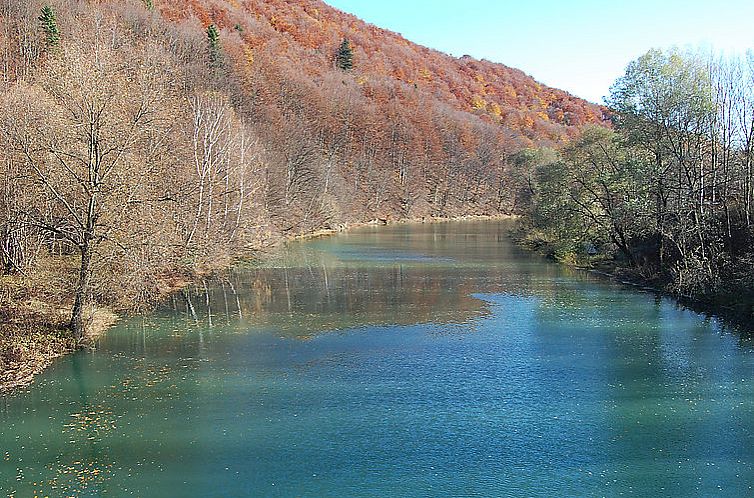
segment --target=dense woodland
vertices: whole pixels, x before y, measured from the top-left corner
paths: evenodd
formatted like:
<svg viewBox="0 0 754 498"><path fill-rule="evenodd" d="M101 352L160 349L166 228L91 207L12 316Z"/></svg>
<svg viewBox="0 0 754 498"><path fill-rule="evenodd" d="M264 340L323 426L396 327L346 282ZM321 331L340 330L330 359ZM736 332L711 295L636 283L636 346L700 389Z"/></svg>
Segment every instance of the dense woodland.
<svg viewBox="0 0 754 498"><path fill-rule="evenodd" d="M558 259L614 263L678 295L721 302L751 302L754 279L754 157L754 62L699 53L652 51L632 63L610 91L609 111L542 85L517 70L466 56L456 58L419 46L315 0L181 0L41 1L1 0L0 5L0 273L0 373L40 352L47 357L80 344L102 306L117 309L149 305L199 275L227 267L230 263L284 237L358 222L483 214L525 214L529 240L546 246Z"/></svg>
<svg viewBox="0 0 754 498"><path fill-rule="evenodd" d="M522 151L545 146L561 147L586 123L604 123L603 109L538 83L517 70L464 56L459 59L409 43L402 36L368 25L317 0L185 0L39 1L1 0L0 5L0 229L0 316L0 373L39 349L56 352L80 343L100 307L125 308L150 304L197 275L228 266L231 261L283 237L356 222L517 212L530 189L519 172ZM43 340L34 339L34 330L44 330Z"/></svg>
<svg viewBox="0 0 754 498"><path fill-rule="evenodd" d="M593 259L613 258L644 281L652 281L677 295L724 304L744 305L750 313L754 286L754 58L723 57L707 53L652 50L629 65L626 72L612 87L609 103L614 112L615 129L588 128L557 157L554 153L530 152L526 158L532 186L530 238L545 242L561 260L592 254Z"/></svg>

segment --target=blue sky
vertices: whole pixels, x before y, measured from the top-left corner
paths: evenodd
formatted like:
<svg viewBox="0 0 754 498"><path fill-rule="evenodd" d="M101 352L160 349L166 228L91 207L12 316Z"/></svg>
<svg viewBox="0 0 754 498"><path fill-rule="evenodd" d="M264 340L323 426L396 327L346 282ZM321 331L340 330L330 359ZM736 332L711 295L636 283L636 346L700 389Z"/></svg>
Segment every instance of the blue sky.
<svg viewBox="0 0 754 498"><path fill-rule="evenodd" d="M466 54L519 68L542 82L595 102L601 102L613 81L623 73L627 64L651 48L687 47L719 50L742 54L754 45L754 0L686 0L559 0L324 0L329 4L379 26L400 33L410 40L458 56Z"/></svg>

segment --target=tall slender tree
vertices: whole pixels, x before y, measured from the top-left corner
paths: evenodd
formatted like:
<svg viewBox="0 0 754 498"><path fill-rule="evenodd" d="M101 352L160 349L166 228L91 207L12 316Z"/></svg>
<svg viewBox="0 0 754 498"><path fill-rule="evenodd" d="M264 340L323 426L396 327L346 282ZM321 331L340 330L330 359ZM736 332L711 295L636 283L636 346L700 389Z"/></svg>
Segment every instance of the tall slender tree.
<svg viewBox="0 0 754 498"><path fill-rule="evenodd" d="M338 68L344 71L350 71L353 67L353 52L352 47L348 39L344 39L341 44L336 54L335 63Z"/></svg>
<svg viewBox="0 0 754 498"><path fill-rule="evenodd" d="M222 66L222 47L221 47L219 30L215 24L210 24L207 29L208 48L210 65L214 67Z"/></svg>
<svg viewBox="0 0 754 498"><path fill-rule="evenodd" d="M40 21L42 29L45 35L46 48L50 49L59 45L60 39L59 31L57 25L56 15L53 9L49 5L45 5L42 9L38 20Z"/></svg>

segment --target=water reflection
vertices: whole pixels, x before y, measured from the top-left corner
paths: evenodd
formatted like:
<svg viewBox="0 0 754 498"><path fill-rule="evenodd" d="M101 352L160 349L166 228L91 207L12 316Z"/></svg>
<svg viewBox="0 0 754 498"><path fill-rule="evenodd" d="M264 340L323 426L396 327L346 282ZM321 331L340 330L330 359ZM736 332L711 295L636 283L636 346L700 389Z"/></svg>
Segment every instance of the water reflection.
<svg viewBox="0 0 754 498"><path fill-rule="evenodd" d="M242 268L222 280L206 281L173 297L153 315L126 320L99 342L97 351L61 360L30 389L0 401L0 490L12 496L45 496L370 496L639 495L748 496L754 483L754 362L751 343L727 332L719 323L650 294L631 291L520 253L509 243L507 223L466 223L365 229L329 239L294 244L266 265Z"/></svg>
<svg viewBox="0 0 754 498"><path fill-rule="evenodd" d="M245 332L250 328L274 331L284 336L306 338L316 334L365 326L406 325L425 323L448 324L466 324L489 315L489 306L484 300L474 297L475 293L510 292L528 293L534 276L505 263L512 258L525 259L507 241L507 227L495 226L492 233L468 233L460 240L474 240L475 246L459 246L459 239L450 237L444 226L401 228L387 236L372 229L339 237L335 243L330 240L290 244L286 252L260 267L241 269L208 285L204 282L173 298L161 311L166 315L180 315L204 327L210 327L221 318L224 324Z"/></svg>

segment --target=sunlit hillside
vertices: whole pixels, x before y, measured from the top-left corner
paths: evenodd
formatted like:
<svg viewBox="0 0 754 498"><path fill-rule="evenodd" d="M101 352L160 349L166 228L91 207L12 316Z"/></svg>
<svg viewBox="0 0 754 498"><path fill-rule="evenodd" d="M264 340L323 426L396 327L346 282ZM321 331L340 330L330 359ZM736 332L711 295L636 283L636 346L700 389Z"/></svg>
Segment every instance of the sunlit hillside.
<svg viewBox="0 0 754 498"><path fill-rule="evenodd" d="M316 0L255 0L249 1L179 0L175 2L154 3L166 18L178 21L194 18L204 26L214 23L240 36L232 37L247 49L288 61L301 70L301 74L316 80L330 72L333 53L343 38L351 40L354 46L355 76L367 95L373 92L373 87L396 82L396 89L403 89L431 97L461 110L471 112L534 140L561 140L563 135L576 133L573 127L604 120L603 110L563 91L542 85L517 69L467 56L457 58L413 43L397 34L367 23ZM402 97L407 105L417 105L420 97L409 94Z"/></svg>

